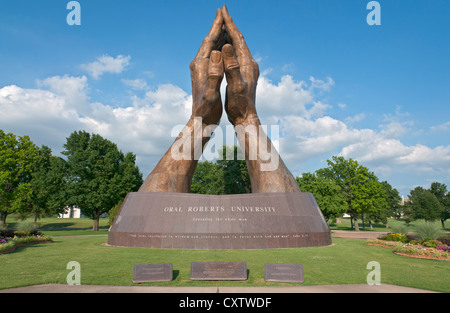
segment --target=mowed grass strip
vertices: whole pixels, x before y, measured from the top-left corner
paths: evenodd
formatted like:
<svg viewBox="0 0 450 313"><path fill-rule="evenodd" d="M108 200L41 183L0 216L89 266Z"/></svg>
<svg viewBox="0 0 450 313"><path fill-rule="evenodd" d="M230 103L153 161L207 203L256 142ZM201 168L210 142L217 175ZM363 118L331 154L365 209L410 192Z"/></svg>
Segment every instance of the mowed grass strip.
<svg viewBox="0 0 450 313"><path fill-rule="evenodd" d="M142 285L171 286L286 286L296 284L278 283L265 283L264 278L264 263L290 263L303 265L305 281L303 285L320 285L365 284L367 275L372 271L366 268L369 261L378 261L381 267L381 283L412 287L445 292L450 292L450 262L425 260L411 258L395 255L392 249L365 245L365 240L333 238L334 246L307 248L263 250L176 250L112 247L104 245L108 237L84 237L62 238L55 237L52 243L20 247L10 254L0 255L0 289L40 284L65 284L67 276L71 270L66 269L69 261L79 261L81 268L81 284L92 285L132 285L133 266L137 264L173 263L174 277L173 282L144 284ZM247 262L248 280L240 282L220 281L190 281L190 264L197 261L228 261Z"/></svg>

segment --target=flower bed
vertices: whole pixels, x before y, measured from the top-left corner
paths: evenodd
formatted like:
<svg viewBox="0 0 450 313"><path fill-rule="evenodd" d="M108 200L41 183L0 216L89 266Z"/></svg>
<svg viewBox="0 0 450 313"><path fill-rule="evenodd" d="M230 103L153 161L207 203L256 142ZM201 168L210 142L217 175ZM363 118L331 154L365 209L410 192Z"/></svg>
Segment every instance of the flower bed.
<svg viewBox="0 0 450 313"><path fill-rule="evenodd" d="M21 237L15 236L12 238L1 238L0 241L0 254L4 254L9 253L15 250L15 248L22 246L27 245L42 243L46 243L53 242L52 238L48 236L40 235L36 235L38 236L23 236Z"/></svg>
<svg viewBox="0 0 450 313"><path fill-rule="evenodd" d="M368 240L365 244L372 245L393 248L395 254L411 257L428 259L437 260L450 260L450 247L448 246L436 244L435 239L431 242L425 242L421 244L416 244L416 242L410 243L405 243L401 241L396 241L380 239L374 240Z"/></svg>

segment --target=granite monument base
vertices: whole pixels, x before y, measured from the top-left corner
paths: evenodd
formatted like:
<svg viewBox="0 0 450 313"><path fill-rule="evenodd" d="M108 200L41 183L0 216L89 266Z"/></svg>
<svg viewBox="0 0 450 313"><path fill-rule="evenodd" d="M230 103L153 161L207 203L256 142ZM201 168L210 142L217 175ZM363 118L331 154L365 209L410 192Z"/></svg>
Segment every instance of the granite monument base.
<svg viewBox="0 0 450 313"><path fill-rule="evenodd" d="M219 196L178 193L149 193L137 192L128 194L109 231L108 244L115 246L179 249L227 250L236 249L261 249L324 246L331 245L331 233L315 200L311 193L269 193L226 195Z"/></svg>

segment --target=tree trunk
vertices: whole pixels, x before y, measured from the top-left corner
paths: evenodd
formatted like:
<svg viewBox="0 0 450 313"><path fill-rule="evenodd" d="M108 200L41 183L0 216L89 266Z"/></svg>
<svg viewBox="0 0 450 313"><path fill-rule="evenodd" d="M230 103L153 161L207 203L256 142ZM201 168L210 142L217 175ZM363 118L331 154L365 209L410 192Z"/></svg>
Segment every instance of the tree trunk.
<svg viewBox="0 0 450 313"><path fill-rule="evenodd" d="M6 225L6 219L8 214L7 211L3 210L1 211L0 212L0 222L4 225Z"/></svg>
<svg viewBox="0 0 450 313"><path fill-rule="evenodd" d="M354 225L355 231L360 231L357 219L357 216L355 216L354 219Z"/></svg>
<svg viewBox="0 0 450 313"><path fill-rule="evenodd" d="M365 230L365 223L364 218L364 214L362 214L362 220L363 230Z"/></svg>
<svg viewBox="0 0 450 313"><path fill-rule="evenodd" d="M99 222L100 214L95 213L94 215L93 222L93 227L92 231L97 232L99 231Z"/></svg>
<svg viewBox="0 0 450 313"><path fill-rule="evenodd" d="M369 224L370 230L373 230L373 225L371 221L369 219Z"/></svg>

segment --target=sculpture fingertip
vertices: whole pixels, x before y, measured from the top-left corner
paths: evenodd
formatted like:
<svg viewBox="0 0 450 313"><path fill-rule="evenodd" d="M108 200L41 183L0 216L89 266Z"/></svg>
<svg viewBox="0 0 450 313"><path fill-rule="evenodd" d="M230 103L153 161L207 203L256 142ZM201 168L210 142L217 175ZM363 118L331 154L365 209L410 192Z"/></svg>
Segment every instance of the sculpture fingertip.
<svg viewBox="0 0 450 313"><path fill-rule="evenodd" d="M224 13L228 14L228 11L226 5L223 5L222 10Z"/></svg>

